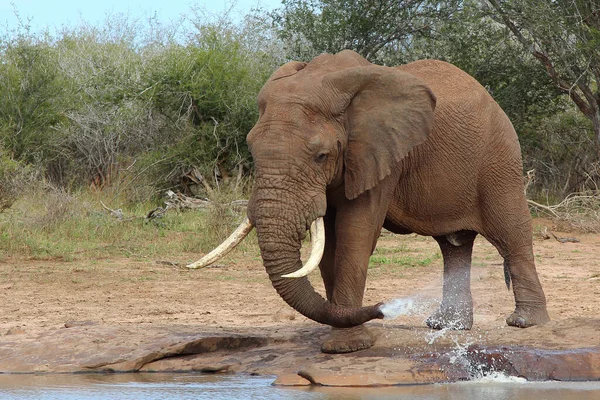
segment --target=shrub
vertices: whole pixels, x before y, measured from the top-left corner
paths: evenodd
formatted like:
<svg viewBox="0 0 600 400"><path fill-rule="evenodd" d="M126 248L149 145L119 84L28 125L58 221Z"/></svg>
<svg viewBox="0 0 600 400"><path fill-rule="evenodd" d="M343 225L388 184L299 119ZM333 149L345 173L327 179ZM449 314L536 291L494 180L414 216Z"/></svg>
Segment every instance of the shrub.
<svg viewBox="0 0 600 400"><path fill-rule="evenodd" d="M255 99L260 88L278 62L266 52L260 42L264 38L256 32L262 27L256 19L236 26L227 17L211 21L197 14L183 27L184 33L175 40L172 27L162 27L151 23L146 27L122 17L111 18L100 27L83 24L74 28L64 28L57 34L36 35L26 31L0 34L0 142L13 158L41 169L50 182L64 188L74 189L92 183L97 187L103 188L120 179L149 183L154 191L169 187L183 188L185 175L194 168L209 176L226 177L241 166L249 171L249 157L245 144L245 137L257 118ZM125 165L134 167L121 175ZM139 174L150 174L144 180Z"/></svg>
<svg viewBox="0 0 600 400"><path fill-rule="evenodd" d="M600 179L600 166L597 161L596 146L591 123L571 106L566 111L557 113L553 116L530 121L521 132L520 138L523 154L524 170L535 170L535 180L531 186L530 196L542 200L554 202L565 197L570 193L591 190L597 190Z"/></svg>
<svg viewBox="0 0 600 400"><path fill-rule="evenodd" d="M0 212L1 212L11 207L16 200L23 192L33 179L34 174L31 167L26 166L19 162L14 160L5 153L0 146Z"/></svg>
<svg viewBox="0 0 600 400"><path fill-rule="evenodd" d="M18 34L16 37L0 40L0 145L16 160L31 164L51 166L61 152L62 134L57 128L64 119L66 85L59 71L57 55L47 37L36 37Z"/></svg>
<svg viewBox="0 0 600 400"><path fill-rule="evenodd" d="M225 23L197 25L197 32L189 37L186 44L174 44L154 51L148 61L146 81L149 88L144 94L157 112L173 123L167 133L170 140L155 143L157 147L140 158L139 168L145 168L152 164L153 181L164 188L168 187L190 192L185 182L196 185L186 177L196 168L204 176L222 179L236 173L241 168L248 173L250 168L250 158L245 142L245 137L256 121L258 114L256 103L257 93L272 71L275 61L256 49L253 42L245 42L248 32Z"/></svg>

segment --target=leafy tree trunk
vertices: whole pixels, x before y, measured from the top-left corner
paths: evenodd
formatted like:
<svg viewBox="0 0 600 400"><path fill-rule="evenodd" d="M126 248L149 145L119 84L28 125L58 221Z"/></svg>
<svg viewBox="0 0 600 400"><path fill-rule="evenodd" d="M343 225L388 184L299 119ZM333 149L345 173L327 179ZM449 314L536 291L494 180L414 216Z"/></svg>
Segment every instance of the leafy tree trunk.
<svg viewBox="0 0 600 400"><path fill-rule="evenodd" d="M492 11L493 17L508 28L527 51L531 53L545 68L549 76L561 90L567 94L580 110L592 123L596 143L597 155L600 159L600 51L600 2L585 0L486 0Z"/></svg>
<svg viewBox="0 0 600 400"><path fill-rule="evenodd" d="M595 138L596 138L597 149L597 153L600 154L600 110L596 110L595 114L592 116L592 120Z"/></svg>

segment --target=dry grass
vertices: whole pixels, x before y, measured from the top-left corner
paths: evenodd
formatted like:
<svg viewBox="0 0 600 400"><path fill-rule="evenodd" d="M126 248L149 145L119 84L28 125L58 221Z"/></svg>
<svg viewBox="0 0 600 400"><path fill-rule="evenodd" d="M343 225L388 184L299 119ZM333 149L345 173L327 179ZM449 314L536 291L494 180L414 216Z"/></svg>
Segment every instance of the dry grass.
<svg viewBox="0 0 600 400"><path fill-rule="evenodd" d="M590 191L570 194L562 201L554 205L544 205L528 199L531 210L537 213L546 215L552 218L557 225L558 229L562 231L566 231L575 230L587 233L600 233L600 190Z"/></svg>
<svg viewBox="0 0 600 400"><path fill-rule="evenodd" d="M27 257L41 259L57 258L71 260L83 257L102 257L122 256L138 258L152 257L180 262L196 261L184 257L195 257L207 252L225 239L244 217L245 210L230 206L228 200L242 194L235 192L218 191L208 208L197 210L182 210L170 209L157 219L146 218L150 211L157 208L157 204L150 202L133 204L117 201L101 192L90 192L68 193L63 190L48 186L33 189L26 195L19 198L11 208L0 214L0 260L9 257ZM256 244L255 236L251 235L250 240L245 241L242 248ZM115 214L103 207L102 202L112 210L119 211L124 218L116 218Z"/></svg>

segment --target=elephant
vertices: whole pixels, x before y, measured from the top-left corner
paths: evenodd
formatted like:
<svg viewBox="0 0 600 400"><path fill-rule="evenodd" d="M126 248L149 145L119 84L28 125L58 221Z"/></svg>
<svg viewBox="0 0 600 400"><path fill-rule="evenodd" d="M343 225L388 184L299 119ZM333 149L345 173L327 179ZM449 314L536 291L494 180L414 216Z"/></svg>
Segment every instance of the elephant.
<svg viewBox="0 0 600 400"><path fill-rule="evenodd" d="M451 64L435 60L422 60L395 67L375 65L353 51L345 50L335 54L322 54L307 63L291 61L276 70L262 88L258 96L259 119L246 137L254 163L254 182L247 209L247 220L218 251L232 247L254 226L264 266L275 290L291 307L310 319L333 327L321 350L327 353L344 353L370 348L376 341L364 322L383 317L381 304L362 306L368 266L382 228L397 234L413 233L433 237L439 245L443 260L442 300L439 307L425 322L432 329L471 329L473 322L473 305L470 287L471 254L475 237L480 234L495 247L504 260L504 272L507 289L512 284L516 310L505 319L509 326L525 328L549 321L545 297L534 264L531 218L525 196L520 146L512 123L484 87L468 74ZM309 227L315 239L311 256L303 267L300 256L301 244ZM318 266L324 283L326 299L315 291L305 275Z"/></svg>

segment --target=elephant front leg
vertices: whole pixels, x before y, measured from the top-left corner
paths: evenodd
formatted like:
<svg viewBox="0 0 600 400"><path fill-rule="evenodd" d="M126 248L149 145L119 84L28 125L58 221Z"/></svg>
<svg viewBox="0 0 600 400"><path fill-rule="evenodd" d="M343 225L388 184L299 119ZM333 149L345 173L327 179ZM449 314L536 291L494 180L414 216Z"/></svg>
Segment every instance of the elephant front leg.
<svg viewBox="0 0 600 400"><path fill-rule="evenodd" d="M326 234L326 240L329 244L320 265L328 299L335 304L351 307L361 307L364 295L369 258L374 248L381 227L372 224L374 219L352 216L347 213L338 212L336 218L334 234ZM348 353L373 347L375 338L368 328L363 325L350 328L333 328L328 338L322 343L321 350L325 353ZM360 224L370 220L369 224Z"/></svg>
<svg viewBox="0 0 600 400"><path fill-rule="evenodd" d="M333 272L329 285L324 278L325 287L330 289L327 294L333 304L355 307L361 307L362 303L366 280L366 272L368 264L368 254L366 260L366 265L363 266L364 262L359 263L353 262L349 262L343 257L337 257L335 262L331 265ZM321 351L325 353L346 353L358 351L372 347L375 343L375 339L369 329L363 325L349 328L332 328L331 332L322 344ZM359 258L364 259L364 255Z"/></svg>
<svg viewBox="0 0 600 400"><path fill-rule="evenodd" d="M324 286L331 288L331 293L328 292L331 302L335 304L353 307L361 307L363 298L366 280L366 274L369 256L367 254L366 261L366 265L363 266L364 262L358 263L354 262L350 262L343 257L336 257L336 262L333 263L334 277L332 284ZM358 351L372 347L375 342L375 338L365 325L360 325L349 328L332 328L331 332L321 346L321 351L325 353L346 353ZM364 259L364 256L360 256L359 259ZM346 254L351 257L350 253Z"/></svg>
<svg viewBox="0 0 600 400"><path fill-rule="evenodd" d="M443 295L442 302L437 311L426 320L426 324L433 329L442 329L467 330L471 329L473 322L473 306L470 288L470 276L472 249L474 240L477 233L469 231L462 231L459 236L455 235L449 239L445 236L435 237L440 247L443 257L444 264L443 281Z"/></svg>
<svg viewBox="0 0 600 400"><path fill-rule="evenodd" d="M323 343L320 350L324 353L337 354L348 353L366 349L372 347L375 342L375 338L368 328L363 325L350 328L333 328L327 339Z"/></svg>

